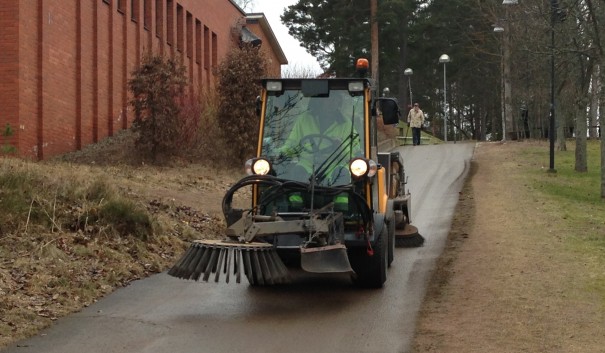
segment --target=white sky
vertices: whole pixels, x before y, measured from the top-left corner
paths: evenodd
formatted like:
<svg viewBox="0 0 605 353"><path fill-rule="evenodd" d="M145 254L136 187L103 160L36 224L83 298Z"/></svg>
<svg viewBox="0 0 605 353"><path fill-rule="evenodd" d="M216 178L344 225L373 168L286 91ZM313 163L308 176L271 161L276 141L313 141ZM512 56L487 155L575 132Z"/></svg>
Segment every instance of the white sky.
<svg viewBox="0 0 605 353"><path fill-rule="evenodd" d="M298 68L304 72L309 70L320 74L322 71L316 59L307 52L305 48L301 47L299 41L288 34L288 29L281 22L280 17L286 7L294 4L298 2L297 0L254 0L252 4L252 10L248 12L260 12L264 13L283 51L287 58L289 64L282 66L282 72L285 70L292 70L296 73Z"/></svg>

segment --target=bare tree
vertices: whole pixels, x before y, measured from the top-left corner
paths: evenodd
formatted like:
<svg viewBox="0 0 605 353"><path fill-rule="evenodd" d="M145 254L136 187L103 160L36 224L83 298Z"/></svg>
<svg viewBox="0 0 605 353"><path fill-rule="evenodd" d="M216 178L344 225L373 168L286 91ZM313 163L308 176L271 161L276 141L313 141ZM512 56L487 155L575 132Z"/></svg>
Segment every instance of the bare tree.
<svg viewBox="0 0 605 353"><path fill-rule="evenodd" d="M234 1L239 7L245 11L252 11L255 5L254 0L234 0Z"/></svg>

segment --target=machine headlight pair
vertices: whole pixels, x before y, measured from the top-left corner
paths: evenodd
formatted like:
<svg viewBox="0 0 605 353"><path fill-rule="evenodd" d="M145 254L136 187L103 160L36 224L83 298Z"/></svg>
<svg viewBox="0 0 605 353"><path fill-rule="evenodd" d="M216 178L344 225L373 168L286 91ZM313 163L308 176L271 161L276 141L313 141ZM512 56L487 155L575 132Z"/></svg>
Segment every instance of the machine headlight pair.
<svg viewBox="0 0 605 353"><path fill-rule="evenodd" d="M372 177L376 174L378 168L377 164L373 160L361 158L353 158L349 164L349 170L353 178L358 179L365 176ZM248 175L267 175L271 170L271 163L267 159L260 157L262 158L257 158L249 159L245 164L245 170Z"/></svg>
<svg viewBox="0 0 605 353"><path fill-rule="evenodd" d="M266 175L270 172L271 168L271 164L267 159L263 158L253 158L246 161L245 166L245 170L248 175Z"/></svg>
<svg viewBox="0 0 605 353"><path fill-rule="evenodd" d="M365 176L370 177L374 176L376 173L378 168L376 163L372 160L361 158L355 158L350 161L349 165L349 169L351 173L352 177L357 179Z"/></svg>

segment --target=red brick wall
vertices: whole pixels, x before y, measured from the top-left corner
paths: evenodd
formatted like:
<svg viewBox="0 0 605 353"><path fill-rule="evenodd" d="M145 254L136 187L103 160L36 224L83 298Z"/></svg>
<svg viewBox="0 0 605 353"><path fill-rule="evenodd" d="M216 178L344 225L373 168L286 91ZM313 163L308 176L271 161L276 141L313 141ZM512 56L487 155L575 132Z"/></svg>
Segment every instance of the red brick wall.
<svg viewBox="0 0 605 353"><path fill-rule="evenodd" d="M12 2L2 1L0 4L0 77L2 84L0 84L0 148L6 143L10 143L18 147L18 142L20 134L18 114L19 96L18 63L18 38L19 34L18 9L18 2ZM9 140L2 136L4 132L7 122L13 130L13 135Z"/></svg>
<svg viewBox="0 0 605 353"><path fill-rule="evenodd" d="M7 0L0 3L0 83L0 129L8 122L14 127L16 144L22 156L37 159L42 159L81 148L129 126L133 118L128 108L129 95L127 83L131 73L145 53L161 53L180 58L187 68L187 74L194 90L206 90L214 85L213 69L226 54L232 44L232 27L243 22L244 13L228 0L124 0L124 9L118 9L118 0L49 0L29 1ZM172 13L172 40L168 41L168 13ZM135 4L137 17L133 18L131 4ZM196 42L199 37L202 41L198 47ZM279 69L277 59L273 64ZM177 37L182 41L177 46Z"/></svg>
<svg viewBox="0 0 605 353"><path fill-rule="evenodd" d="M42 136L42 121L41 114L43 97L39 93L41 89L41 82L38 78L39 73L42 68L42 64L39 59L41 49L38 38L40 34L38 24L41 12L42 2L18 1L19 11L18 17L19 25L19 39L17 45L19 49L18 65L19 69L18 77L19 83L19 109L14 113L18 116L20 129L19 142L19 153L27 157L38 158L38 135Z"/></svg>
<svg viewBox="0 0 605 353"><path fill-rule="evenodd" d="M78 70L77 85L79 94L78 109L75 113L76 115L76 123L79 127L76 140L80 142L78 148L80 148L94 142L93 133L97 115L97 79L93 65L95 63L96 53L91 44L96 42L96 16L97 10L96 6L85 6L86 2L80 2L79 7L79 23L77 27L80 33L79 41L76 44L76 50L79 54L79 60L74 64Z"/></svg>

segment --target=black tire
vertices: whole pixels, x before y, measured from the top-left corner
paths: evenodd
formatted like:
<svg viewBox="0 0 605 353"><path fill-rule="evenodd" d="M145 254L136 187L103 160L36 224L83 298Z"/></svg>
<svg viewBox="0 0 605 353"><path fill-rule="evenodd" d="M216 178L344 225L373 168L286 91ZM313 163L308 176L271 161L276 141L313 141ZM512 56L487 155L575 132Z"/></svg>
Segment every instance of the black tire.
<svg viewBox="0 0 605 353"><path fill-rule="evenodd" d="M360 287L367 288L382 288L386 280L388 263L388 226L385 224L373 246L374 253L373 256L368 256L366 248L352 249L356 252L350 258L352 267L356 274L353 278L354 284Z"/></svg>
<svg viewBox="0 0 605 353"><path fill-rule="evenodd" d="M393 260L394 262L395 241L395 222L394 218L391 218L388 222L388 261L387 263L388 267L391 267Z"/></svg>

